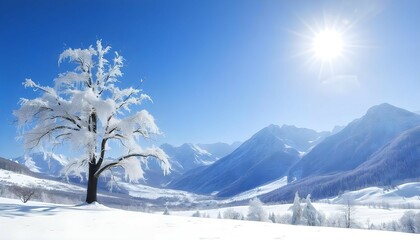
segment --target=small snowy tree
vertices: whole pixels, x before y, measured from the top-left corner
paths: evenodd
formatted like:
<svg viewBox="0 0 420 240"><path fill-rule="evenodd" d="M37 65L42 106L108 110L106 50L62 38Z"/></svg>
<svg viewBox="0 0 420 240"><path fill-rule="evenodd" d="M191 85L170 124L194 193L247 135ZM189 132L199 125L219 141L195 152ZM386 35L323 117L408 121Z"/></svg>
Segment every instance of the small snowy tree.
<svg viewBox="0 0 420 240"><path fill-rule="evenodd" d="M240 212L238 212L231 208L230 208L225 211L224 210L223 217L224 219L228 219L243 220L244 217L243 216Z"/></svg>
<svg viewBox="0 0 420 240"><path fill-rule="evenodd" d="M292 217L291 222L293 225L297 225L301 223L302 213L302 208L300 204L300 198L298 192L296 192L295 195L293 204L291 208L292 212Z"/></svg>
<svg viewBox="0 0 420 240"><path fill-rule="evenodd" d="M249 208L248 212L247 219L253 221L268 221L268 216L266 212L263 207L263 203L257 198L254 198L249 201Z"/></svg>
<svg viewBox="0 0 420 240"><path fill-rule="evenodd" d="M68 60L76 65L76 69L57 75L54 87L43 86L27 78L23 85L40 93L39 97L32 99L20 98L20 108L14 112L23 136L25 149L29 151L34 150L51 153L55 146L61 144L70 144L80 155L70 162L66 168L65 174L76 174L80 176L80 172L85 172L88 178L86 203L91 203L97 201L97 185L99 176L105 171L115 167L122 167L125 171L126 179L130 181L136 181L143 178L142 166L151 157L158 159L161 167L165 173L169 172L170 166L167 155L160 148L154 147L147 148L141 147L138 140L149 138L160 133L152 115L145 110L130 112L133 106L139 105L145 100L151 100L149 96L141 93L139 88L120 88L116 86L118 78L122 77L123 57L116 52L111 62L104 57L111 50L109 46L103 47L100 40L96 42L96 47L91 46L86 49L68 49L61 53L58 63ZM115 159L107 158L106 154L109 149L109 143L113 141L119 143L123 150L121 156Z"/></svg>
<svg viewBox="0 0 420 240"><path fill-rule="evenodd" d="M356 226L356 224L354 220L355 210L355 202L353 198L349 196L344 199L345 206L344 204L344 223L346 228L351 228L355 226Z"/></svg>
<svg viewBox="0 0 420 240"><path fill-rule="evenodd" d="M222 219L221 212L219 210L218 214L217 219Z"/></svg>
<svg viewBox="0 0 420 240"><path fill-rule="evenodd" d="M167 206L165 206L165 211L164 209L163 215L170 215L170 214L169 210Z"/></svg>
<svg viewBox="0 0 420 240"><path fill-rule="evenodd" d="M196 212L192 214L192 217L201 217L201 213L197 210ZM203 217L204 217L204 216L203 215Z"/></svg>
<svg viewBox="0 0 420 240"><path fill-rule="evenodd" d="M313 205L310 198L310 194L308 194L306 198L306 204L303 210L302 215L306 221L306 225L311 226L319 226L320 224L319 215L317 211Z"/></svg>
<svg viewBox="0 0 420 240"><path fill-rule="evenodd" d="M277 221L276 222L276 217L274 213L273 212L269 214L269 219L272 223L276 223Z"/></svg>
<svg viewBox="0 0 420 240"><path fill-rule="evenodd" d="M400 219L400 223L402 230L402 231L410 233L420 233L420 213L416 213L413 211L406 211L402 217Z"/></svg>

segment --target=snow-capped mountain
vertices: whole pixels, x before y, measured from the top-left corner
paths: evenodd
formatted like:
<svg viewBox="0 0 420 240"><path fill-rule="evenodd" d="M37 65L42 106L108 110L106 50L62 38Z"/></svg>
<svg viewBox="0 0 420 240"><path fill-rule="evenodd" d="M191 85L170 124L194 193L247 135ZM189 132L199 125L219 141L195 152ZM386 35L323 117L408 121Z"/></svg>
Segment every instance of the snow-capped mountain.
<svg viewBox="0 0 420 240"><path fill-rule="evenodd" d="M387 103L371 107L362 118L355 120L339 132L327 138L301 159L296 165L292 167L289 173L289 181L306 177L343 171L350 170L355 168L364 162L373 154L404 131L414 127L420 125L420 116L414 113L393 106Z"/></svg>
<svg viewBox="0 0 420 240"><path fill-rule="evenodd" d="M172 168L171 173L165 176L159 166L155 161L150 161L148 168L145 172L145 184L153 186L165 186L170 182L179 177L187 171L203 166L207 166L212 164L221 158L232 152L236 148L237 144L235 143L230 145L225 143L205 144L196 144L186 143L177 147L168 144L164 144L159 147L169 156L169 160Z"/></svg>
<svg viewBox="0 0 420 240"><path fill-rule="evenodd" d="M203 168L193 170L168 185L173 188L208 194L215 192L221 197L228 197L253 188L286 175L290 167L299 160L301 156L329 134L325 132L319 133L313 130L284 125L281 127L275 125L271 125L258 132L233 152L210 166Z"/></svg>
<svg viewBox="0 0 420 240"><path fill-rule="evenodd" d="M0 169L2 169L8 171L25 174L28 175L34 175L34 173L30 171L27 167L21 164L15 162L11 160L5 159L0 157Z"/></svg>
<svg viewBox="0 0 420 240"><path fill-rule="evenodd" d="M38 152L27 155L29 156L21 156L12 160L27 167L33 172L47 175L56 177L60 176L62 168L67 164L67 160L64 156L52 153L46 154Z"/></svg>
<svg viewBox="0 0 420 240"><path fill-rule="evenodd" d="M161 145L161 147L170 158L172 167L173 170L182 173L199 166L208 165L213 163L218 160L218 158L206 150L195 144L186 143L178 147L174 147L173 145L166 144Z"/></svg>
<svg viewBox="0 0 420 240"><path fill-rule="evenodd" d="M208 144L197 144L195 145L206 151L210 153L217 159L223 158L232 152L241 145L241 142L237 141L230 144L228 144L220 142L216 143Z"/></svg>
<svg viewBox="0 0 420 240"><path fill-rule="evenodd" d="M391 186L402 182L413 181L418 181L420 177L420 120L419 115L387 104L383 104L371 108L363 117L350 123L347 127L338 133L329 137L318 145L290 170L289 176L297 177L297 180L280 189L267 194L262 197L265 201L275 201L291 199L296 191L304 195L310 193L315 198L321 198L335 196L340 192L347 190L356 190L368 186Z"/></svg>

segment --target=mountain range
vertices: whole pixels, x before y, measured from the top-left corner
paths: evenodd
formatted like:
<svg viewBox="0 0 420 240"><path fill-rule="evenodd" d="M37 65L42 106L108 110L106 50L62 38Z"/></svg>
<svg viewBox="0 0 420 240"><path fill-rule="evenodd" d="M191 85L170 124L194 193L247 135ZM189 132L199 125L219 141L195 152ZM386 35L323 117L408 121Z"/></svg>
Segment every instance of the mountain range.
<svg viewBox="0 0 420 240"><path fill-rule="evenodd" d="M327 138L299 161L289 172L289 179L293 178L293 182L284 187L271 192L261 197L266 201L276 201L290 199L296 191L305 194L311 193L314 198L320 198L334 196L346 190L354 190L370 186L390 186L409 181L418 181L420 177L420 115L386 104L371 107L362 118L353 121L338 133Z"/></svg>
<svg viewBox="0 0 420 240"><path fill-rule="evenodd" d="M337 127L331 132L319 132L309 129L286 125L281 126L270 125L260 130L244 143L186 144L179 146L164 144L160 147L169 155L172 166L172 174L164 176L156 163L152 160L145 172L145 185L176 189L223 198L234 196L258 187L287 178L287 183L260 196L264 202L290 201L297 190L302 196L310 193L314 199L335 196L344 191L358 189L370 186L390 186L409 181L420 181L420 115L385 103L370 108L365 115L352 121L346 126ZM33 171L51 176L58 176L62 167L65 163L65 158L59 155L50 155L46 157L42 154L34 154L29 162L21 158L13 159Z"/></svg>
<svg viewBox="0 0 420 240"><path fill-rule="evenodd" d="M219 197L230 197L255 187L287 176L289 184L266 194L261 197L265 201L276 201L291 200L295 192L299 191L304 195L311 193L314 198L320 198L334 196L341 192L369 186L387 186L411 180L418 180L420 176L420 137L419 133L420 115L385 103L370 108L364 116L351 122L346 126L337 128L331 133L318 133L312 130L299 128L285 125L281 127L273 125L268 126L257 133L233 152L212 165L192 170L168 185L170 187L205 194L215 194Z"/></svg>
<svg viewBox="0 0 420 240"><path fill-rule="evenodd" d="M183 176L170 183L168 187L183 190L195 192L203 194L216 194L220 197L228 197L253 188L284 176L292 165L299 161L300 157L325 138L329 133L325 132L319 133L313 130L285 125L281 127L275 125L271 125L258 132L245 142L233 152L210 166L190 171Z"/></svg>
<svg viewBox="0 0 420 240"><path fill-rule="evenodd" d="M156 161L149 161L148 168L145 173L145 184L152 186L165 186L170 182L179 177L187 171L200 167L210 165L227 155L236 149L240 145L239 141L232 144L221 143L207 144L196 144L186 143L178 147L168 144L161 145L160 148L169 156L169 160L171 164L171 173L167 175L163 175L161 168Z"/></svg>

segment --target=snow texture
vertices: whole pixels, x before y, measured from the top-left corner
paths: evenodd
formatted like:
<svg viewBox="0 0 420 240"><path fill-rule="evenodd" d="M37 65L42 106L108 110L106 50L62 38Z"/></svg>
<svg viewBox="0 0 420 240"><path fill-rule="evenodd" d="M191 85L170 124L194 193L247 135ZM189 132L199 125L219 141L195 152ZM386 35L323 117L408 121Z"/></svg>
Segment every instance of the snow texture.
<svg viewBox="0 0 420 240"><path fill-rule="evenodd" d="M298 226L258 222L221 219L195 218L158 214L151 214L119 210L108 208L98 204L74 206L49 204L34 202L23 204L16 200L0 198L0 226L2 226L1 238L10 240L21 239L45 240L54 239L136 239L186 239L277 239L290 240L311 238L316 239L334 240L338 238L345 240L361 239L402 240L418 239L418 235L412 234L382 231Z"/></svg>

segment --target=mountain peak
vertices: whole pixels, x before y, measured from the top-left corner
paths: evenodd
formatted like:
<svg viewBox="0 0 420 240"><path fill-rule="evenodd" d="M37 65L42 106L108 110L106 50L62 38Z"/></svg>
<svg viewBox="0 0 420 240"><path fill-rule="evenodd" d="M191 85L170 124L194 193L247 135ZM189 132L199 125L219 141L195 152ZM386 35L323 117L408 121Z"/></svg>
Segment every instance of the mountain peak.
<svg viewBox="0 0 420 240"><path fill-rule="evenodd" d="M410 115L414 114L404 109L396 107L388 103L381 103L383 104L376 105L367 110L366 116L368 116L375 115L373 116L380 115L386 115L405 114L410 114Z"/></svg>

